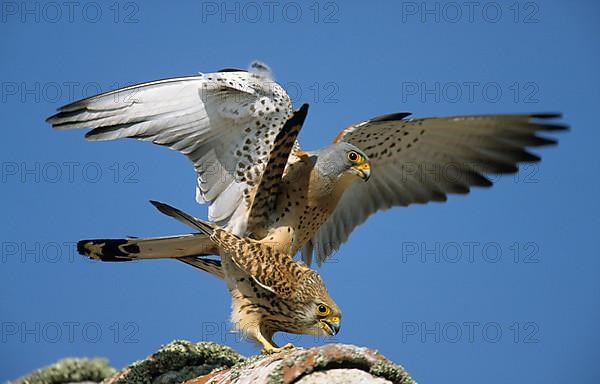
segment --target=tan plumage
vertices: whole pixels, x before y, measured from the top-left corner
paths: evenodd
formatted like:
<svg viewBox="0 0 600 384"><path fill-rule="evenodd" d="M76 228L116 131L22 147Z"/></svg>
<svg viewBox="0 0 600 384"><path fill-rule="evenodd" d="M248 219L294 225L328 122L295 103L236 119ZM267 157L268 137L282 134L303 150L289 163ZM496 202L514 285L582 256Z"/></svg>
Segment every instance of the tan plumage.
<svg viewBox="0 0 600 384"><path fill-rule="evenodd" d="M305 261L310 264L314 253L320 264L346 240L354 228L378 210L432 201L445 201L449 193L465 194L474 186L487 187L492 184L484 175L516 172L518 163L536 161L538 157L526 151L527 147L554 144L554 140L539 136L537 132L561 130L566 126L543 121L559 117L555 114L460 116L444 118L408 119L409 113L398 113L377 117L345 128L336 137L333 144L316 151L302 151L296 140L309 108L305 105L293 113L290 100L284 89L268 77L264 65L256 64L249 72L234 70L190 77L161 80L130 87L85 99L60 108L48 121L56 128L93 128L86 136L89 140L109 140L126 137L149 141L180 151L192 160L198 174L197 201L209 204L209 220L223 226L233 233L265 242L285 253L294 254L301 250ZM179 243L174 239L106 239L85 241L80 244L81 253L107 261L167 257L189 257L215 253L201 235L194 246L187 236ZM351 153L357 156L356 162L348 159ZM367 179L372 172L373 176L367 183L356 181Z"/></svg>
<svg viewBox="0 0 600 384"><path fill-rule="evenodd" d="M209 204L209 220L223 227L238 245L244 244L242 253L227 251L225 240L205 233L162 238L82 240L77 247L81 254L107 261L118 261L154 258L175 258L231 282L238 276L253 276L253 284L285 300L296 300L303 291L288 280L301 271L309 276L308 267L292 264L291 257L301 250L303 258L309 266L315 254L319 265L345 241L353 230L375 212L393 207L447 200L447 194L467 194L471 187L488 187L492 185L486 174L514 173L519 163L536 161L540 158L528 152L527 148L554 144L555 140L541 136L539 132L565 130L566 126L547 122L561 116L556 114L488 115L417 119L408 119L409 113L398 113L376 117L343 129L329 146L313 151L302 151L296 139L307 115L307 104L293 112L290 99L285 90L269 77L264 65L255 63L249 71L230 70L204 75L155 81L99 95L64 106L48 120L56 129L91 128L85 137L90 140L109 140L128 137L148 141L180 151L193 162L197 175L197 201ZM246 317L236 317L245 306L257 305L244 292L252 287L242 283L243 289L230 288L234 302L233 321L244 330L251 329ZM260 323L266 327L265 339L269 341L269 332L278 327L306 332L302 325L299 329L290 319L261 317ZM204 259L210 254L221 255L222 261ZM280 255L276 263L270 264L273 253ZM246 332L260 340L256 330Z"/></svg>
<svg viewBox="0 0 600 384"><path fill-rule="evenodd" d="M342 313L329 295L319 274L302 263L293 261L291 256L252 239L240 237L209 223L193 217L163 203L152 202L160 211L181 221L186 224L203 232L219 248L221 277L226 282L232 298L232 321L238 330L262 345L266 353L281 351L272 341L272 336L276 332L300 333L318 335L332 335L338 332Z"/></svg>

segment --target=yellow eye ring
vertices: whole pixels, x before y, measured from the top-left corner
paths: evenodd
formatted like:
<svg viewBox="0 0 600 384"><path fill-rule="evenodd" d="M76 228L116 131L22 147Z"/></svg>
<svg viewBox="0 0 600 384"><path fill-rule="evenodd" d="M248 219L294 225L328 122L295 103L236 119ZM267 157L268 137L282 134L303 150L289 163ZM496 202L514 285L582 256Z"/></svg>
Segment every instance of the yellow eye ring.
<svg viewBox="0 0 600 384"><path fill-rule="evenodd" d="M355 151L349 151L347 155L348 160L352 162L352 163L356 163L362 160L362 156Z"/></svg>
<svg viewBox="0 0 600 384"><path fill-rule="evenodd" d="M320 317L321 316L328 316L331 312L330 308L324 304L319 304L317 307L317 311Z"/></svg>

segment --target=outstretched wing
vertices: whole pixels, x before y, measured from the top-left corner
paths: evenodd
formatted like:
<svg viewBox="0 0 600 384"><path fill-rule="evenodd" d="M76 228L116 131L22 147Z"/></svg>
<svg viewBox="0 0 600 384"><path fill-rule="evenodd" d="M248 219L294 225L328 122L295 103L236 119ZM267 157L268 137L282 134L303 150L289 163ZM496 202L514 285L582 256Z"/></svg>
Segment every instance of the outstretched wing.
<svg viewBox="0 0 600 384"><path fill-rule="evenodd" d="M134 138L165 146L183 153L192 161L197 172L197 200L201 203L209 203L209 219L239 234L244 233L248 213L251 206L256 187L260 181L278 133L292 113L290 100L284 89L262 73L237 70L228 70L223 72L162 80L136 85L84 99L62 107L48 121L57 129L78 128L92 128L86 135L87 140L111 140L119 138Z"/></svg>
<svg viewBox="0 0 600 384"><path fill-rule="evenodd" d="M346 141L362 149L371 159L372 177L365 183L354 183L345 192L333 214L302 250L304 260L310 262L314 251L319 264L344 243L354 228L359 225L375 212L395 206L407 206L415 203L422 204L432 201L446 201L448 194L467 194L472 186L489 187L493 183L484 174L503 174L516 172L518 162L538 162L539 157L527 151L525 147L534 147L555 144L555 140L537 135L538 132L564 130L567 126L544 122L548 119L559 118L559 114L513 115L488 115L404 120L409 115L404 113L384 116L347 127L336 137L336 141Z"/></svg>

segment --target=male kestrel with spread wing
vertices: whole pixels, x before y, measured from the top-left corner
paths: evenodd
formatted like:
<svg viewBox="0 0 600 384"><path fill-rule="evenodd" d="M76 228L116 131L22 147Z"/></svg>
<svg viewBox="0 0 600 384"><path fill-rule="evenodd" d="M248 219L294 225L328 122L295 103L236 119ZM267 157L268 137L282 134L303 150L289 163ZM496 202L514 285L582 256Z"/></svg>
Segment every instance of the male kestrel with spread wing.
<svg viewBox="0 0 600 384"><path fill-rule="evenodd" d="M254 63L248 71L229 69L215 73L154 81L94 96L62 107L48 121L57 129L92 128L86 135L87 140L110 140L120 138L134 138L159 144L181 152L192 161L197 173L197 201L209 204L209 220L240 236L247 236L270 245L291 256L302 250L303 259L310 264L314 253L319 264L347 239L352 230L375 212L392 207L446 200L448 193L467 194L472 186L488 187L493 184L484 174L502 174L516 172L518 162L535 162L540 159L525 148L553 144L555 140L537 135L542 131L564 130L565 126L545 121L561 116L556 114L462 116L442 118L408 119L409 113L396 113L375 118L344 128L329 146L313 151L303 151L295 140L309 110L306 104L294 113L290 99L284 89L270 78L268 68L260 63ZM183 258L192 263L196 256L219 254L219 248L202 233L158 238L90 240L79 242L79 253L107 261L155 258Z"/></svg>

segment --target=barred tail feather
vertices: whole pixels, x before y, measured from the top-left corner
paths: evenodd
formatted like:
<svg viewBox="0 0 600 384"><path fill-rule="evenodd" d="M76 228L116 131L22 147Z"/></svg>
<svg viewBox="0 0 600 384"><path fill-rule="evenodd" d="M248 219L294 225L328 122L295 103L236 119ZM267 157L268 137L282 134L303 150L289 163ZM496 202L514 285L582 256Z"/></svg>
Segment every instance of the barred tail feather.
<svg viewBox="0 0 600 384"><path fill-rule="evenodd" d="M218 250L206 234L188 234L184 235L162 237L146 238L108 239L100 239L82 240L78 242L77 249L80 254L98 260L110 262L115 262L148 259L153 259L176 258L203 255L218 254Z"/></svg>

